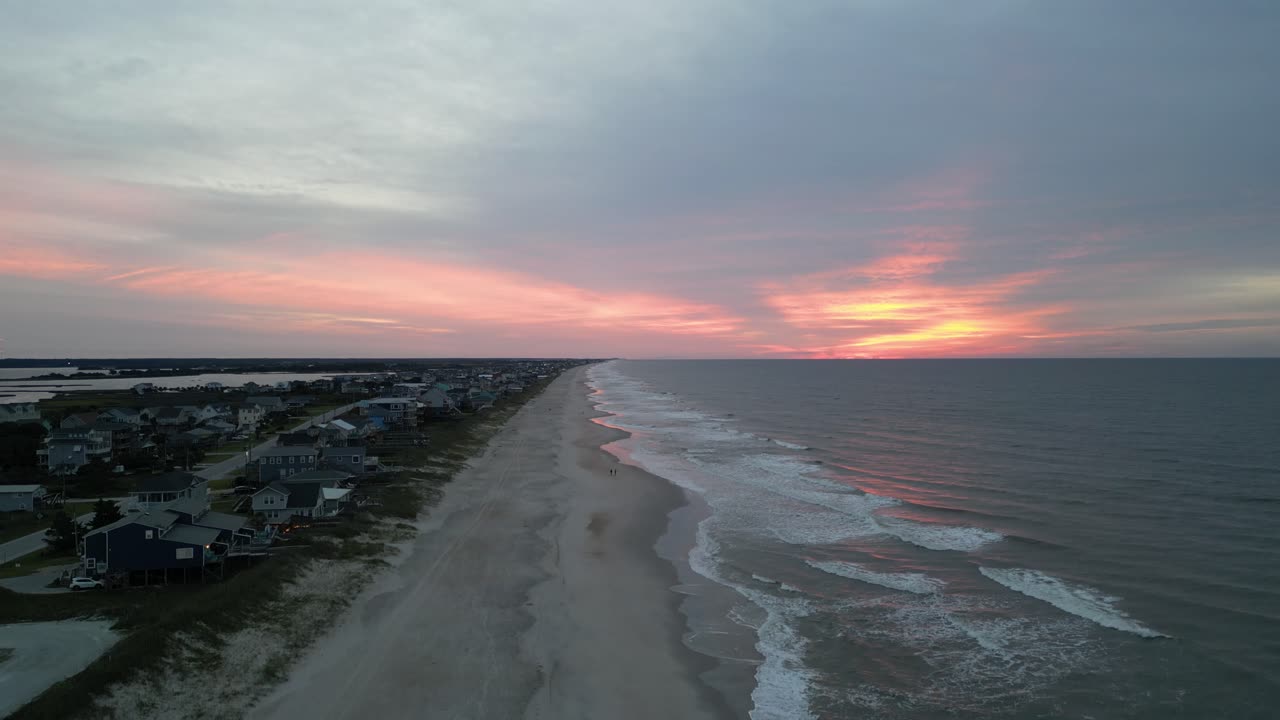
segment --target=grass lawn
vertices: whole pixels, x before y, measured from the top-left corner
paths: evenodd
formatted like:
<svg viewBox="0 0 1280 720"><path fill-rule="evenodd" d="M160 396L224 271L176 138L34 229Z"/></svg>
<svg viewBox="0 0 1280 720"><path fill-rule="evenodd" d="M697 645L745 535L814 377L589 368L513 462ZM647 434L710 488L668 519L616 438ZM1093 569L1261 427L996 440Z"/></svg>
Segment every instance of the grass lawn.
<svg viewBox="0 0 1280 720"><path fill-rule="evenodd" d="M211 510L218 512L231 513L240 496L230 495L218 497L210 502Z"/></svg>
<svg viewBox="0 0 1280 720"><path fill-rule="evenodd" d="M78 558L71 554L48 555L42 552L26 556L14 561L0 565L0 579L18 577L28 575L46 567L66 565L76 562Z"/></svg>
<svg viewBox="0 0 1280 720"><path fill-rule="evenodd" d="M0 513L0 542L4 542L48 529L52 522L52 516L57 510L48 508L37 511L44 516L39 518L36 512L29 511ZM65 507L66 511L74 517L93 511L92 503L73 503Z"/></svg>
<svg viewBox="0 0 1280 720"><path fill-rule="evenodd" d="M12 540L49 527L50 521L47 516L43 519L37 519L34 512L27 511L21 512L10 512L0 513L0 542Z"/></svg>

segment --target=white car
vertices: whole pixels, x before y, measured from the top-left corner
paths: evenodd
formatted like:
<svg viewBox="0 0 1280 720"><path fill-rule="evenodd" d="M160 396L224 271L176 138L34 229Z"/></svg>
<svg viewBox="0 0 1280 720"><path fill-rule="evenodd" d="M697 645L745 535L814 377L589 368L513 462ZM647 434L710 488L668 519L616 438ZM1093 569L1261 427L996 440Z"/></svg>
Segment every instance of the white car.
<svg viewBox="0 0 1280 720"><path fill-rule="evenodd" d="M95 589L101 589L105 587L101 581L85 577L78 577L72 579L69 584L69 588L74 591L78 590Z"/></svg>

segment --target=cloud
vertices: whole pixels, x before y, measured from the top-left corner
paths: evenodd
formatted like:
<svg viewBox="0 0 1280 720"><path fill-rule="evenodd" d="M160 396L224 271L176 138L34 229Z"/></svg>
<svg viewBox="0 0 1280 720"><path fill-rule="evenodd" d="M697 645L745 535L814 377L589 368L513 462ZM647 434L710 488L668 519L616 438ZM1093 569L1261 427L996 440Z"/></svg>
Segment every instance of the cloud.
<svg viewBox="0 0 1280 720"><path fill-rule="evenodd" d="M831 0L691 3L663 0L618 7L577 0L524 5L484 0L455 5L376 2L360 9L336 0L266 4L236 0L226 3L67 7L52 3L15 3L0 26L0 187L0 319L11 354L73 353L72 340L118 352L350 353L352 342L377 353L626 354L637 356L1280 353L1273 326L1143 330L1273 316L1280 259L1280 143L1280 97L1272 89L1280 48L1273 36L1280 9L1267 6L1084 2L1048 6L980 0L959 7Z"/></svg>

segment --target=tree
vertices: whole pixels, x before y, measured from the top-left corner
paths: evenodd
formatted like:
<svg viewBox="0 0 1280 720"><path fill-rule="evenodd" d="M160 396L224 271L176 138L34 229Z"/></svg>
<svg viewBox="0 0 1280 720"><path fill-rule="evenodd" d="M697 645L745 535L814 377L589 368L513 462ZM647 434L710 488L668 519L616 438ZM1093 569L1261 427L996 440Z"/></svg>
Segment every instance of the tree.
<svg viewBox="0 0 1280 720"><path fill-rule="evenodd" d="M116 502L100 498L94 505L94 516L91 522L91 530L108 525L121 519L124 516Z"/></svg>
<svg viewBox="0 0 1280 720"><path fill-rule="evenodd" d="M45 541L50 549L57 553L71 553L77 551L77 539L85 534L86 529L83 525L76 523L74 519L64 511L58 511L53 518L52 526L46 532Z"/></svg>

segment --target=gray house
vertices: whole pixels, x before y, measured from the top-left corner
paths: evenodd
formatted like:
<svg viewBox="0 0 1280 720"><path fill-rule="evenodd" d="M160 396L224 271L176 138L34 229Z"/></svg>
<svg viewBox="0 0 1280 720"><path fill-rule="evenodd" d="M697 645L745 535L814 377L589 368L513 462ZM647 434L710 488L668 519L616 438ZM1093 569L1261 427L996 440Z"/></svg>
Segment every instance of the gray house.
<svg viewBox="0 0 1280 720"><path fill-rule="evenodd" d="M44 447L37 451L39 465L54 474L73 474L81 467L96 459L109 463L112 457L112 433L89 429L55 429L49 433Z"/></svg>
<svg viewBox="0 0 1280 720"><path fill-rule="evenodd" d="M318 458L316 448L307 446L285 446L266 449L258 454L251 463L257 470L260 484L269 484L299 473L316 469Z"/></svg>
<svg viewBox="0 0 1280 720"><path fill-rule="evenodd" d="M29 511L36 509L41 503L46 493L42 485L0 485L0 512Z"/></svg>
<svg viewBox="0 0 1280 720"><path fill-rule="evenodd" d="M366 457L366 447L326 447L321 449L322 467L355 474L360 474L364 472Z"/></svg>

